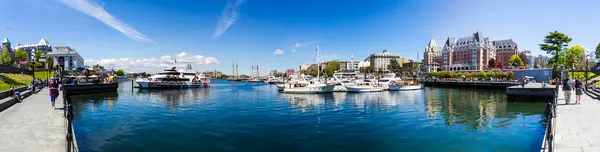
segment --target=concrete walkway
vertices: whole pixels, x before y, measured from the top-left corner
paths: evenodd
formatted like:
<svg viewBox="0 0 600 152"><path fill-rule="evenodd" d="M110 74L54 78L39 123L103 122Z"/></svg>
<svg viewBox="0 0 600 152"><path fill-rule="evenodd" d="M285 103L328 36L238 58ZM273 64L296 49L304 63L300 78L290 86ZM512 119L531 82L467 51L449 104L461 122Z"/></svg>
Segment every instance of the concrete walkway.
<svg viewBox="0 0 600 152"><path fill-rule="evenodd" d="M590 97L584 93L581 97L581 105L564 105L565 103L564 92L560 91L557 109L557 114L555 132L555 145L554 150L558 152L600 152L600 102L597 100ZM571 104L575 104L575 92L573 91L571 96Z"/></svg>
<svg viewBox="0 0 600 152"><path fill-rule="evenodd" d="M66 120L63 116L63 110L53 110L49 100L48 89L43 89L43 90L24 99L23 103L18 103L2 112L0 112L0 152L20 152L24 151L41 152L62 152L66 150L65 142L66 138L65 125ZM56 102L56 107L62 109L63 105L63 100L59 97Z"/></svg>

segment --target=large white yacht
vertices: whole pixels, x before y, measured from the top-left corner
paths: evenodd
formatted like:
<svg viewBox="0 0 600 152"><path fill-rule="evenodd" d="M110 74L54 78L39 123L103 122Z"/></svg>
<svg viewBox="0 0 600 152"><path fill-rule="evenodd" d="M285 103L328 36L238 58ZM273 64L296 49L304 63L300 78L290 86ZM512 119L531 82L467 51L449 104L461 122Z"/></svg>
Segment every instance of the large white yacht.
<svg viewBox="0 0 600 152"><path fill-rule="evenodd" d="M136 82L140 88L144 89L161 88L192 88L209 87L210 81L202 74L198 74L194 72L189 72L185 70L179 70L178 72L174 66L173 68L164 70L164 71L152 76L148 78L140 78L136 80Z"/></svg>
<svg viewBox="0 0 600 152"><path fill-rule="evenodd" d="M383 89L382 87L374 86L367 82L359 82L353 85L346 85L345 87L348 93L349 92L379 92L383 91Z"/></svg>

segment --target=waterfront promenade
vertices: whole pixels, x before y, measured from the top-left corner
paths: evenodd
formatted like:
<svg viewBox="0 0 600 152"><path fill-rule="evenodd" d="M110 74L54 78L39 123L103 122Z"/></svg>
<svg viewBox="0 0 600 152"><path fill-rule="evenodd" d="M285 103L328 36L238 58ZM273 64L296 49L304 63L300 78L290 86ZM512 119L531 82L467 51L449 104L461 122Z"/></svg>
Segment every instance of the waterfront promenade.
<svg viewBox="0 0 600 152"><path fill-rule="evenodd" d="M592 98L585 94L581 95L581 104L579 105L565 105L564 94L561 89L559 94L557 110L557 114L555 132L555 145L554 150L558 152L600 152L600 101ZM571 100L571 104L575 103L575 93L573 90Z"/></svg>
<svg viewBox="0 0 600 152"><path fill-rule="evenodd" d="M22 103L18 103L9 108L4 111L0 112L0 144L0 152L9 151L13 152L22 151L49 152L66 151L65 141L66 139L65 124L65 119L63 116L63 110L53 110L49 102L48 89L44 89L37 94L33 94L29 97L24 99ZM56 102L56 107L62 109L63 105L63 100L59 97Z"/></svg>

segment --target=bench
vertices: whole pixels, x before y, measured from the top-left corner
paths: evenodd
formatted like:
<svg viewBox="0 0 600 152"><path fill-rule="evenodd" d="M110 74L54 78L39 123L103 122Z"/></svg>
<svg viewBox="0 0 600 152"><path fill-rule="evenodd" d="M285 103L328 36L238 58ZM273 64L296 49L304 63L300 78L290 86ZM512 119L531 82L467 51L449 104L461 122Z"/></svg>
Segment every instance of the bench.
<svg viewBox="0 0 600 152"><path fill-rule="evenodd" d="M18 102L17 101L14 97L5 97L1 99L0 100L0 112L1 112L9 108ZM23 100L30 96L34 92L31 90L24 90L26 91L21 91L21 96L24 97L20 100Z"/></svg>

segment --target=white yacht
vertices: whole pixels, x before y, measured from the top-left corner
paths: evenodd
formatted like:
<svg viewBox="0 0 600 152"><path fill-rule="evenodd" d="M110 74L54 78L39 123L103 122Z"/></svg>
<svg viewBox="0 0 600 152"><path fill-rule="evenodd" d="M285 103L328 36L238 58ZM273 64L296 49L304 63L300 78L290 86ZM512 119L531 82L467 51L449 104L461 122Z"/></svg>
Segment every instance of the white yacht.
<svg viewBox="0 0 600 152"><path fill-rule="evenodd" d="M345 87L348 93L349 92L379 92L383 91L383 88L381 87L374 86L367 82L360 82L353 85L346 85Z"/></svg>
<svg viewBox="0 0 600 152"><path fill-rule="evenodd" d="M136 82L140 88L144 89L161 88L192 88L209 87L210 81L202 74L198 74L194 72L188 72L184 70L177 71L175 67L165 70L152 76L148 78L137 78Z"/></svg>
<svg viewBox="0 0 600 152"><path fill-rule="evenodd" d="M301 81L295 84L287 84L283 87L285 87L283 91L285 93L330 93L334 91L335 86L336 85L331 83L327 83L327 78L325 82L326 83L322 83L320 77L320 66L317 66L318 68L317 76L315 80L307 81L306 82L306 78L302 75L301 77ZM317 63L320 63L319 56L320 56L319 51L319 47L317 46L316 52Z"/></svg>
<svg viewBox="0 0 600 152"><path fill-rule="evenodd" d="M266 83L271 84L283 84L284 82L282 78L279 78L277 77L272 76L268 78L269 79L265 81Z"/></svg>

